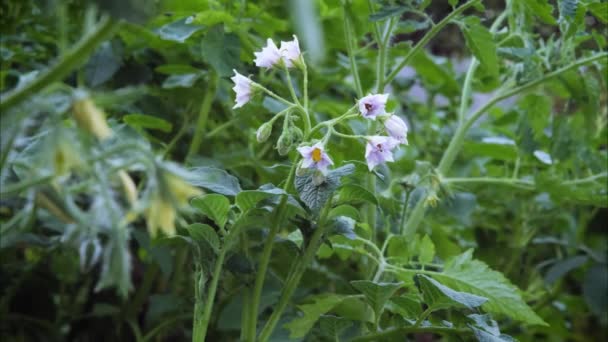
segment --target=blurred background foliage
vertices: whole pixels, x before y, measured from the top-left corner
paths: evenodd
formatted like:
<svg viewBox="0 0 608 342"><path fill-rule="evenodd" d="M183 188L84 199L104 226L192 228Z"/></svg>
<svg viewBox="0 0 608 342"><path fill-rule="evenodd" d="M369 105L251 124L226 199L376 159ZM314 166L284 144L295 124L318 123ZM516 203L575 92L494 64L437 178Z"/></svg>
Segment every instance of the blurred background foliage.
<svg viewBox="0 0 608 342"><path fill-rule="evenodd" d="M138 330L150 333L150 339L189 339L192 301L191 280L192 261L184 246L176 242L151 242L141 218L130 224L129 236L118 236L120 220L107 218L126 212L126 197L104 195L104 188L119 188L109 171L125 167L145 194L155 191L143 182L168 168L187 177L186 167L211 167L229 171L220 176L238 180L237 189L255 189L264 183L280 184L286 177L288 158L279 156L273 145L280 131L260 145L254 131L282 107L268 96L252 102L245 109L233 110L232 73L233 68L284 94L281 75L257 70L252 64L253 54L269 37L285 41L297 33L309 62L311 107L317 122L334 117L348 109L356 99L343 24L346 12L358 38L355 52L364 91L371 91L375 81L375 47L370 24L400 16L388 61L399 60L427 29L451 11L451 1L374 1L375 14L365 1L229 1L183 0L41 1L3 1L0 7L0 92L25 86L93 28L100 13L123 21L112 39L101 44L82 66L63 81L32 96L19 108L2 114L2 183L0 259L0 333L8 340L133 340ZM523 327L505 319L500 330L523 341L551 340L602 341L608 338L607 201L606 177L607 157L608 83L606 63L573 70L544 85L543 90L499 103L471 132L448 180L439 190L439 204L428 213L421 232L429 235L441 261L475 247L477 258L505 274L550 327ZM424 192L438 189L429 179L410 194L410 185L429 173L427 162L437 163L456 127L459 96L469 55L462 33L453 24L434 39L391 84L389 108L408 120L410 131L409 146L398 151L396 162L379 171L386 179L379 182L380 215L378 237L385 236L399 216L403 199L411 194L410 208ZM497 74L478 77L471 107L478 108L506 78L514 75L522 82L561 66L589 50L606 50L606 14L594 9L594 1L530 1L542 7L525 10L526 1L520 0L522 9L513 19L520 29L499 35ZM252 282L252 257L238 253L228 262L208 340L238 340L242 286ZM334 252L326 245L302 282L296 298L325 291L350 292L348 280L363 278L369 266L355 254ZM99 145L75 126L70 114L73 88L86 89L95 103L107 113L114 137ZM286 273L294 252L288 238L278 245L272 266L276 274L268 280L263 299L265 311L277 301L282 274ZM329 150L336 165L363 158L363 145L332 139ZM134 146L101 167L90 160L126 141ZM504 9L504 1L484 1L485 10L478 13L484 26ZM465 177L521 179L521 186L466 181ZM178 223L179 232L190 222L212 222L189 210ZM48 202L59 212L83 214L82 221L50 214ZM10 187L23 179L40 182L25 192ZM259 253L263 232L252 233L253 253ZM366 171L365 166L355 163L358 171L346 181L355 184ZM426 16L402 9L412 5L425 7ZM355 122L350 129L358 135L367 128ZM141 155L151 155L152 165L141 163ZM281 329L274 340L284 340L287 332ZM310 340L322 339L315 329ZM287 231L297 231L293 221Z"/></svg>

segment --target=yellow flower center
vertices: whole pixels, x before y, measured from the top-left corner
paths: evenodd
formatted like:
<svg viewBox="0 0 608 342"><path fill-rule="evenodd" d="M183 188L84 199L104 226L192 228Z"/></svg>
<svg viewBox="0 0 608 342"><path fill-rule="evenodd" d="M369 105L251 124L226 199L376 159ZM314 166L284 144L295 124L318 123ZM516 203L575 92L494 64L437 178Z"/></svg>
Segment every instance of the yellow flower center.
<svg viewBox="0 0 608 342"><path fill-rule="evenodd" d="M312 152L312 158L314 162L319 162L322 158L322 153L320 149L319 148L315 148Z"/></svg>

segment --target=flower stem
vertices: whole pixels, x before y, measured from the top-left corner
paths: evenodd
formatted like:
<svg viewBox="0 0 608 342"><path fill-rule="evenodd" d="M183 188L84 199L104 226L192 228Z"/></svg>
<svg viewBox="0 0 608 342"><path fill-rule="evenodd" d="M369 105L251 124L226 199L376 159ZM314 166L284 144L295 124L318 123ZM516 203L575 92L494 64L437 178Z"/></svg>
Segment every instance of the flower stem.
<svg viewBox="0 0 608 342"><path fill-rule="evenodd" d="M188 160L194 155L198 152L204 136L210 110L216 95L217 88L219 81L219 79L216 73L211 73L210 78L208 84L208 88L206 93L202 101L199 113L195 131L194 136L188 150L186 160Z"/></svg>
<svg viewBox="0 0 608 342"><path fill-rule="evenodd" d="M294 103L300 106L302 106L301 105L295 91L291 78L290 73L288 68L284 65L283 67L285 72L286 77L289 91L291 96Z"/></svg>
<svg viewBox="0 0 608 342"><path fill-rule="evenodd" d="M351 74L353 75L355 90L358 98L363 97L363 92L357 64L356 62L354 49L355 37L353 32L350 8L347 8L347 3L345 2L343 7L344 23L344 29L348 55L350 63Z"/></svg>
<svg viewBox="0 0 608 342"><path fill-rule="evenodd" d="M320 215L319 224L313 234L309 243L304 252L304 254L296 263L294 270L287 279L282 291L278 304L275 307L269 319L264 326L260 334L259 339L260 342L266 342L270 337L288 303L289 300L297 287L302 276L313 259L322 242L325 231L329 225L325 221L331 205L331 201L328 202Z"/></svg>
<svg viewBox="0 0 608 342"><path fill-rule="evenodd" d="M257 273L254 285L253 296L251 300L250 325L248 328L249 334L246 341L255 341L256 327L259 306L264 283L267 270L272 252L275 237L281 226L286 210L288 195L284 194L281 199L280 202L275 211L274 218L269 232L264 243L262 254L260 257ZM286 182L282 188L286 193L293 182L298 162L297 158L291 168Z"/></svg>
<svg viewBox="0 0 608 342"><path fill-rule="evenodd" d="M96 28L89 33L72 48L63 55L56 64L45 71L36 79L23 87L16 89L0 98L0 115L7 113L9 108L20 103L33 94L44 89L52 83L61 80L70 74L74 69L78 68L101 43L110 38L117 28L120 23L113 20L108 16L104 16L99 21Z"/></svg>
<svg viewBox="0 0 608 342"><path fill-rule="evenodd" d="M407 54L404 58L384 80L383 86L389 84L408 63L410 59L414 56L436 35L448 24L457 16L472 6L480 2L482 0L472 0L457 8L438 23L431 28L420 40Z"/></svg>

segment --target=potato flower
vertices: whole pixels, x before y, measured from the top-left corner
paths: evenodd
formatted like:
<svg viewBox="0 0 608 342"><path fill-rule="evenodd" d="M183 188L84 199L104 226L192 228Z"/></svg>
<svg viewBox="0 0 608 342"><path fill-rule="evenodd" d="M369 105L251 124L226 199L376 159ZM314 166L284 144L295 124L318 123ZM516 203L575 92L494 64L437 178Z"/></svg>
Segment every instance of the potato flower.
<svg viewBox="0 0 608 342"><path fill-rule="evenodd" d="M324 173L326 172L328 167L333 164L333 162L328 155L324 150L324 147L321 142L319 142L312 146L304 146L296 148L303 158L302 167L316 169Z"/></svg>
<svg viewBox="0 0 608 342"><path fill-rule="evenodd" d="M398 141L391 137L383 136L370 136L367 143L366 148L365 157L370 171L376 166L382 164L386 162L392 162L394 161L392 153L392 150L399 145L399 141Z"/></svg>
<svg viewBox="0 0 608 342"><path fill-rule="evenodd" d="M385 114L385 107L389 94L370 94L358 100L359 110L363 117L369 119L374 120L379 115Z"/></svg>

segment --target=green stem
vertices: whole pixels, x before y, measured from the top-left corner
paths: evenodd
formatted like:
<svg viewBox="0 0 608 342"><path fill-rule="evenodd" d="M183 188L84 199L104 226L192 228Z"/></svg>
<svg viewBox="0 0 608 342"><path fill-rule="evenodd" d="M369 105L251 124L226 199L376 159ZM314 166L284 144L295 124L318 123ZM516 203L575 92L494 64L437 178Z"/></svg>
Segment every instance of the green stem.
<svg viewBox="0 0 608 342"><path fill-rule="evenodd" d="M420 326L425 319L432 313L433 309L434 308L430 306L425 310L424 310L416 321L413 327L420 327Z"/></svg>
<svg viewBox="0 0 608 342"><path fill-rule="evenodd" d="M208 84L208 88L206 93L202 101L199 113L195 132L187 154L186 161L187 161L198 152L204 136L210 110L214 99L215 99L217 88L219 82L219 78L215 73L211 73L210 78Z"/></svg>
<svg viewBox="0 0 608 342"><path fill-rule="evenodd" d="M567 185L574 185L591 182L595 181L595 180L608 177L608 172L604 172L585 178L568 181L566 181L562 184Z"/></svg>
<svg viewBox="0 0 608 342"><path fill-rule="evenodd" d="M420 327L408 326L399 328L389 329L384 331L353 339L352 342L379 341L391 341L397 339L404 338L405 335L412 333L435 333L443 335L453 335L455 336L470 335L472 330L460 328L451 328L440 326L430 326Z"/></svg>
<svg viewBox="0 0 608 342"><path fill-rule="evenodd" d="M159 271L159 266L154 263L150 263L147 268L142 281L141 285L138 287L137 292L129 308L128 317L135 318L140 312L140 310L143 305L149 294L155 279Z"/></svg>
<svg viewBox="0 0 608 342"><path fill-rule="evenodd" d="M296 261L296 265L294 270L291 275L287 280L284 286L278 303L274 309L269 319L264 326L260 334L259 341L264 342L268 341L289 301L293 293L297 287L301 278L308 266L312 261L316 253L322 242L324 233L329 225L325 223L325 220L332 202L328 200L328 203L323 210L319 220L319 224L313 235L300 260Z"/></svg>
<svg viewBox="0 0 608 342"><path fill-rule="evenodd" d="M345 38L347 47L347 51L350 63L351 74L353 75L355 90L358 98L363 97L363 92L357 64L356 62L354 48L355 36L353 32L350 8L347 8L347 4L346 1L343 7L344 23Z"/></svg>
<svg viewBox="0 0 608 342"><path fill-rule="evenodd" d="M269 232L264 243L262 254L261 254L254 286L253 295L251 302L250 322L253 325L248 327L249 333L247 341L255 342L256 326L255 326L257 319L259 306L266 274L272 252L275 237L280 229L285 214L288 197L288 194L284 194L281 199L280 202L275 211L275 218L272 224ZM291 168L287 180L283 187L283 191L287 192L293 181L299 160L295 160Z"/></svg>
<svg viewBox="0 0 608 342"><path fill-rule="evenodd" d="M28 188L42 184L44 184L52 180L54 176L53 175L49 176L44 176L32 179L27 179L19 182L6 185L2 187L2 191L0 192L0 196L3 197L14 194L16 194Z"/></svg>
<svg viewBox="0 0 608 342"><path fill-rule="evenodd" d="M285 73L286 77L289 91L291 96L294 103L300 106L302 106L301 105L297 96L295 92L289 71L289 70L286 65L283 66Z"/></svg>
<svg viewBox="0 0 608 342"><path fill-rule="evenodd" d="M193 337L193 342L204 342L210 319L219 280L227 250L224 246L220 251L211 277L211 281L205 301L202 317L197 317L197 313L195 310L195 317Z"/></svg>
<svg viewBox="0 0 608 342"><path fill-rule="evenodd" d="M444 178L443 181L449 184L461 183L486 184L494 184L510 186L521 189L528 190L535 190L535 182L520 179L506 178L477 177L466 177L464 178Z"/></svg>
<svg viewBox="0 0 608 342"><path fill-rule="evenodd" d="M471 0L456 9L447 16L442 20L431 28L411 50L407 54L404 58L397 66L384 80L384 85L389 84L408 63L410 59L414 56L434 37L448 24L457 16L472 6L480 2L482 0Z"/></svg>
<svg viewBox="0 0 608 342"><path fill-rule="evenodd" d="M252 86L261 90L268 94L268 95L290 107L295 106L296 106L296 103L293 103L278 95L267 88L257 83L252 83Z"/></svg>
<svg viewBox="0 0 608 342"><path fill-rule="evenodd" d="M503 92L496 95L474 113L466 120L459 125L446 150L443 155L436 172L442 175L446 175L449 171L457 155L461 148L468 130L484 113L498 102L505 99L533 88L552 78L579 67L608 57L608 53L600 53L593 56L580 59L566 66L549 73L537 79L522 85ZM424 200L419 200L408 219L405 229L405 234L410 237L415 233L424 216L425 210Z"/></svg>
<svg viewBox="0 0 608 342"><path fill-rule="evenodd" d="M184 314L165 320L161 323L156 326L143 336L141 340L143 342L149 341L153 339L157 335L164 330L178 322L192 318L191 314L187 313L189 314Z"/></svg>
<svg viewBox="0 0 608 342"><path fill-rule="evenodd" d="M0 115L7 113L8 109L20 103L33 94L42 90L52 83L63 79L82 64L94 51L96 47L106 40L110 38L120 23L115 21L104 15L100 20L96 28L93 30L81 40L71 49L64 54L55 65L43 72L40 76L30 83L21 88L16 89L0 98Z"/></svg>

